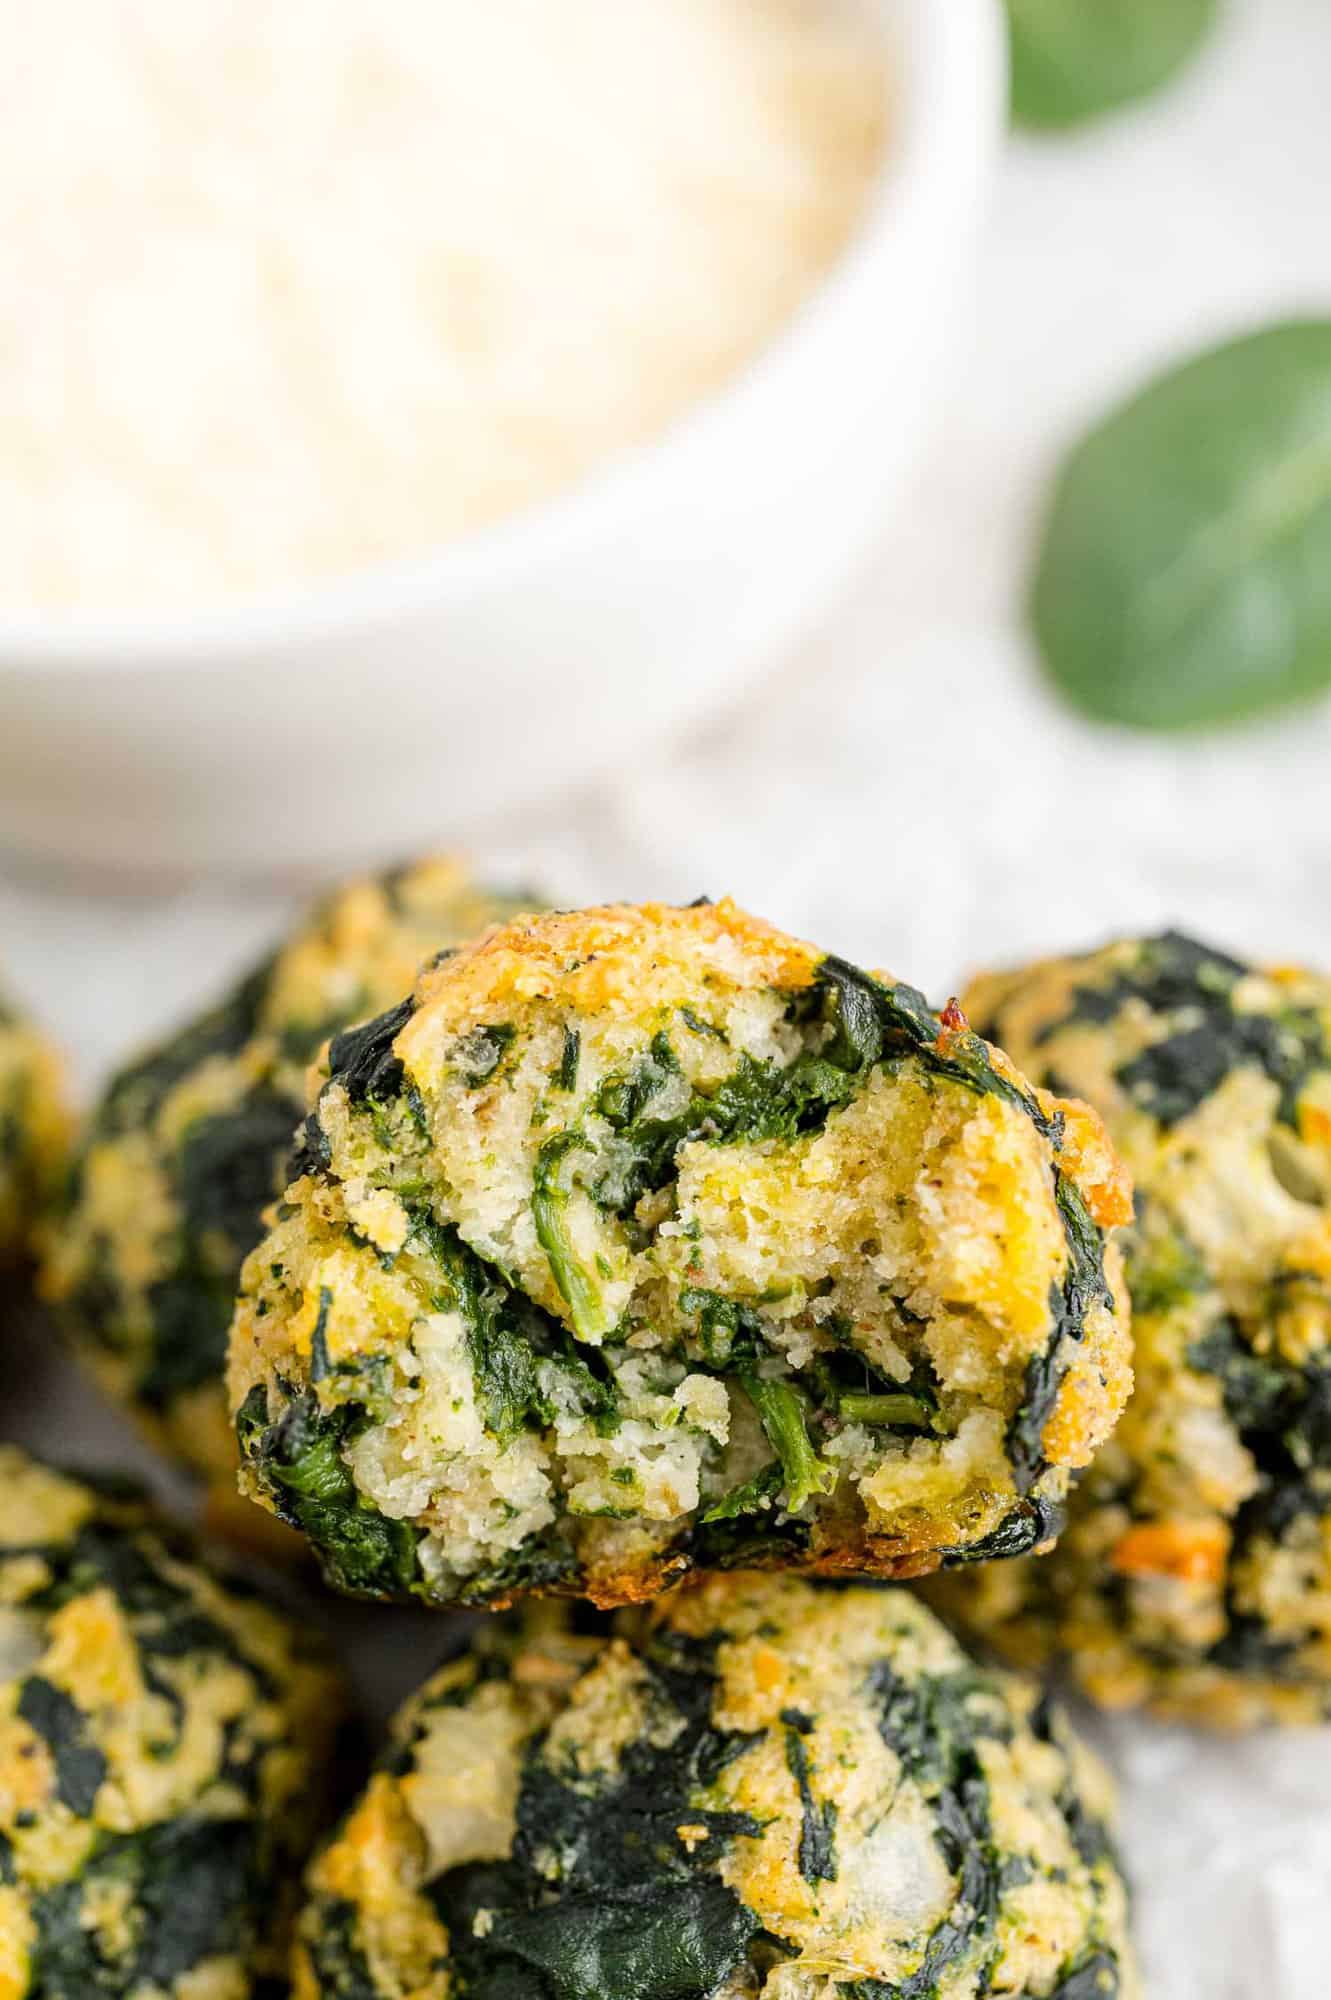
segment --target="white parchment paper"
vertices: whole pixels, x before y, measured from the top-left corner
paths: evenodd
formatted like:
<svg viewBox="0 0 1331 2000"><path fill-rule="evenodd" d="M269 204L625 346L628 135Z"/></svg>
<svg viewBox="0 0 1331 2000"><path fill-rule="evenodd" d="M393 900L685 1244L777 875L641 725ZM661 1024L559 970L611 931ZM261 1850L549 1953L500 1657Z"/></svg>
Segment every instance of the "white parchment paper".
<svg viewBox="0 0 1331 2000"><path fill-rule="evenodd" d="M1232 0L1213 52L1171 96L1080 139L1015 144L999 191L962 373L940 438L901 520L854 591L744 711L637 765L600 791L528 825L474 828L474 843L492 868L546 884L565 903L617 895L731 893L788 926L945 996L973 966L1173 922L1249 953L1331 964L1331 715L1325 707L1277 725L1197 743L1159 742L1088 730L1046 697L1020 634L1019 598L1040 492L1067 436L1149 368L1204 341L1281 314L1331 306L1330 13L1322 0ZM1220 1742L1144 1723L1090 1719L1121 1775L1125 1840L1153 2000L1328 2000L1323 1936L1331 1886L1331 1730ZM0 957L32 1005L63 1035L86 1086L135 1040L170 1024L248 960L291 910L290 897L205 886L144 897L34 879L0 874ZM34 1334L4 1424L59 1449L143 1463L123 1431ZM381 1709L420 1676L442 1644L436 1619L350 1610L342 1621L363 1687Z"/></svg>

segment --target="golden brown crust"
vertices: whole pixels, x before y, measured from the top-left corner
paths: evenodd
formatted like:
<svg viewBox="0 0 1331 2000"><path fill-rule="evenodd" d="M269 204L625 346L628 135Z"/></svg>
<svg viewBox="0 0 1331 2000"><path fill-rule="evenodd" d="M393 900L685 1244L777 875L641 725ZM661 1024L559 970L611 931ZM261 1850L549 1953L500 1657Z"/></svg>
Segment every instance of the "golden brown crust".
<svg viewBox="0 0 1331 2000"><path fill-rule="evenodd" d="M727 898L681 908L657 903L618 905L551 914L494 928L420 979L414 1015L398 1041L397 1052L414 1066L424 1065L440 1031L506 1017L509 1008L557 999L570 1013L638 1017L646 992L663 1013L697 998L700 978L710 974L734 990L799 989L810 985L823 954L748 913Z"/></svg>

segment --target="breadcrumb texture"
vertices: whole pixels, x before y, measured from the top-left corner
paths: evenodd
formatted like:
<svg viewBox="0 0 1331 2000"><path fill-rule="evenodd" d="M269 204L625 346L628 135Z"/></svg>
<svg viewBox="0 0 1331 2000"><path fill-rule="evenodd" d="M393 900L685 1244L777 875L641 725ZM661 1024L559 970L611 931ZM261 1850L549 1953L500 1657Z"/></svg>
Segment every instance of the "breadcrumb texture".
<svg viewBox="0 0 1331 2000"><path fill-rule="evenodd" d="M1088 1695L1111 1708L1147 1704L1162 1714L1232 1728L1273 1720L1305 1724L1331 1715L1331 980L1287 966L1260 971L1183 936L1167 934L976 981L967 999L975 1015L1033 1077L1088 1098L1101 1111L1137 1182L1137 1219L1126 1240L1136 1342L1137 1387L1122 1424L1073 1495L1069 1528L1053 1555L948 1585L947 1601L1013 1659L1033 1665L1064 1656Z"/></svg>
<svg viewBox="0 0 1331 2000"><path fill-rule="evenodd" d="M33 1250L35 1233L56 1188L70 1132L64 1101L61 1065L50 1043L0 996L0 1272L27 1262Z"/></svg>
<svg viewBox="0 0 1331 2000"><path fill-rule="evenodd" d="M382 1767L310 1873L293 1969L295 2000L439 2000L482 1993L534 2000L884 2000L1024 1995L1029 2000L1140 2000L1124 1896L1107 1829L1112 1803L1107 1777L1052 1706L1018 1677L978 1669L924 1606L904 1591L748 1573L712 1578L621 1617L619 1635L583 1637L531 1624L521 1636L484 1631L472 1654L445 1667L401 1713Z"/></svg>
<svg viewBox="0 0 1331 2000"><path fill-rule="evenodd" d="M130 1410L157 1445L203 1476L234 1486L235 1448L222 1385L228 1325L243 1259L263 1234L262 1211L282 1190L294 1132L305 1109L304 1071L328 1035L401 999L424 960L521 908L525 899L499 896L479 886L456 858L431 858L392 873L346 885L313 911L286 943L215 1008L136 1060L113 1080L94 1115L75 1165L66 1209L48 1236L43 1289L61 1307L81 1349L110 1393Z"/></svg>
<svg viewBox="0 0 1331 2000"><path fill-rule="evenodd" d="M340 1716L340 1690L329 1664L300 1631L249 1593L218 1579L126 1489L94 1487L0 1446L0 1922L0 1995L5 2000L169 2000L249 2000L282 1972L289 1949L290 1885L325 1817L330 1735Z"/></svg>
<svg viewBox="0 0 1331 2000"><path fill-rule="evenodd" d="M292 1186L246 1268L232 1333L230 1380L248 1491L312 1538L335 1585L358 1593L501 1605L525 1590L585 1594L604 1606L644 1599L693 1567L778 1566L902 1575L1039 1545L1055 1531L1069 1475L1107 1436L1129 1390L1128 1339L1111 1227L1130 1210L1126 1180L1092 1113L1035 1092L952 1011L939 1018L911 988L861 972L724 904L601 908L515 921L425 972L409 1002L331 1045Z"/></svg>

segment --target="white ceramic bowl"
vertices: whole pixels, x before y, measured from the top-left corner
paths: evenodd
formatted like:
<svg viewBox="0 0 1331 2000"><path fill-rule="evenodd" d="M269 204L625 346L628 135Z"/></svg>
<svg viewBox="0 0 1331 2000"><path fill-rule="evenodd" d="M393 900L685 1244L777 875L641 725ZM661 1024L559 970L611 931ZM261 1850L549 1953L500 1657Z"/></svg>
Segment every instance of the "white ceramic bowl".
<svg viewBox="0 0 1331 2000"><path fill-rule="evenodd" d="M665 435L558 498L410 564L382 568L257 608L166 621L0 618L0 840L34 858L145 869L304 870L401 853L435 838L466 836L500 815L615 768L736 692L819 607L861 553L906 481L933 405L1004 117L1005 59L1000 0L879 0L897 96L888 155L863 230L791 324L729 388L692 410Z"/></svg>

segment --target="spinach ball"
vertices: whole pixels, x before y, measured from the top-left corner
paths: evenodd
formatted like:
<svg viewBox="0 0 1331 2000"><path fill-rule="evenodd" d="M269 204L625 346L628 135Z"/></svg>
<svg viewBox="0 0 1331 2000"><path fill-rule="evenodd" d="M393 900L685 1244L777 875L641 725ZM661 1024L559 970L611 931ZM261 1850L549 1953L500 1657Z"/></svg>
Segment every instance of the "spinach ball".
<svg viewBox="0 0 1331 2000"><path fill-rule="evenodd" d="M16 2000L255 2000L286 1965L294 1877L325 1817L330 1740L340 1712L339 1685L327 1661L300 1629L249 1594L213 1575L132 1493L66 1476L5 1445L0 1448L0 1949L0 1994Z"/></svg>
<svg viewBox="0 0 1331 2000"><path fill-rule="evenodd" d="M516 921L427 971L401 1006L333 1041L292 1184L246 1268L232 1336L230 1379L247 1491L310 1537L334 1585L356 1593L497 1606L528 1590L585 1595L604 1606L642 1600L694 1567L775 1566L899 1575L1033 1547L1054 1533L1069 1477L1110 1431L1129 1388L1128 1338L1104 1228L1127 1211L1121 1171L1092 1114L1033 1091L951 1011L940 1019L911 988L860 971L724 905L601 908Z"/></svg>
<svg viewBox="0 0 1331 2000"><path fill-rule="evenodd" d="M929 1611L905 1591L746 1573L713 1578L624 1617L620 1636L585 1637L530 1626L524 1640L484 1632L471 1655L441 1669L397 1718L382 1765L333 1841L312 1864L295 1953L294 2000L759 2000L978 2000L982 1994L1063 2000L1138 2000L1140 1988L1127 1931L1126 1898L1108 1836L1109 1781L1057 1712L1023 1679L977 1668Z"/></svg>
<svg viewBox="0 0 1331 2000"><path fill-rule="evenodd" d="M1099 1109L1136 1178L1138 1212L1125 1246L1136 1337L1137 1388L1121 1425L1074 1493L1069 1528L1052 1557L970 1580L951 1600L1010 1655L1033 1664L1062 1654L1095 1700L1225 1726L1331 1717L1331 980L1286 967L1263 971L1172 932L978 981L969 997L976 1018L1043 1084L1085 1096Z"/></svg>
<svg viewBox="0 0 1331 2000"><path fill-rule="evenodd" d="M68 1134L59 1061L48 1042L0 996L0 1272L26 1263L34 1248L34 1233L54 1192Z"/></svg>
<svg viewBox="0 0 1331 2000"><path fill-rule="evenodd" d="M435 859L343 887L312 912L286 943L217 1006L115 1076L92 1119L74 1170L66 1212L53 1233L45 1274L45 1292L62 1306L77 1345L111 1395L128 1408L156 1444L205 1477L234 1484L235 1449L222 1386L227 1331L242 1261L263 1233L262 1211L281 1192L294 1131L304 1111L304 1069L329 1034L402 998L423 960L522 906L478 886L456 860Z"/></svg>

